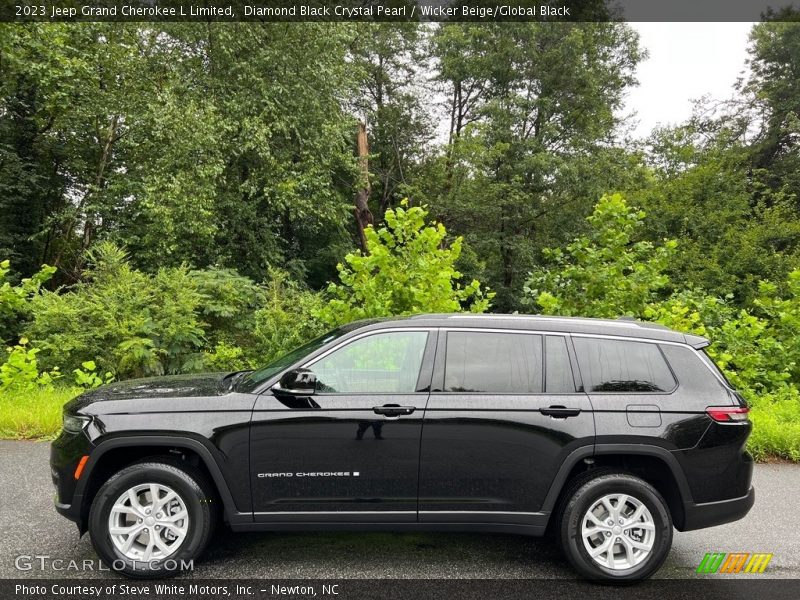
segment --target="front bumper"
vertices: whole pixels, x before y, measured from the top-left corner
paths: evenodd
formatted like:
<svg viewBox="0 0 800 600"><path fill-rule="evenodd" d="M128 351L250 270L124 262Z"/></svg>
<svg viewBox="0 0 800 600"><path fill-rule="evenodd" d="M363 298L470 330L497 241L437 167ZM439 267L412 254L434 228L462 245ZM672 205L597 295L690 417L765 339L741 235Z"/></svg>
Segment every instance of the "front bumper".
<svg viewBox="0 0 800 600"><path fill-rule="evenodd" d="M755 503L755 491L752 486L746 495L742 497L713 502L704 503L684 502L684 508L685 516L683 526L679 530L686 531L710 527L739 520L745 517Z"/></svg>
<svg viewBox="0 0 800 600"><path fill-rule="evenodd" d="M76 493L79 481L74 478L76 468L82 456L90 454L93 446L84 433L71 433L62 431L58 438L51 443L50 462L52 480L56 490L54 502L57 512L63 516L77 523L81 528L82 494Z"/></svg>

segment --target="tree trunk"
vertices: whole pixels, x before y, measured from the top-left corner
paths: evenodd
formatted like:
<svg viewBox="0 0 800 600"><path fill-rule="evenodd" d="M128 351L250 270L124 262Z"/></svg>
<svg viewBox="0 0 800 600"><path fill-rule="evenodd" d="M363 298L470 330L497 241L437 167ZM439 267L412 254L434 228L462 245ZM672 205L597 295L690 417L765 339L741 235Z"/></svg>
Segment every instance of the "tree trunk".
<svg viewBox="0 0 800 600"><path fill-rule="evenodd" d="M359 159L360 173L357 192L356 190L354 212L358 229L360 245L363 252L367 252L365 232L366 227L373 224L373 216L369 208L369 201L371 190L369 179L369 172L368 157L369 151L366 124L362 122L359 122L357 138L357 150Z"/></svg>

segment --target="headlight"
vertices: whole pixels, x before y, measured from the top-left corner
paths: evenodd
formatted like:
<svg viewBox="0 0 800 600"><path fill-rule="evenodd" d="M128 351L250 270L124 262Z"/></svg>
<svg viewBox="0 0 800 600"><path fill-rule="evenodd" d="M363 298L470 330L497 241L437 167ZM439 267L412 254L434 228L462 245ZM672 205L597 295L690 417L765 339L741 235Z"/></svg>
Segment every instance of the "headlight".
<svg viewBox="0 0 800 600"><path fill-rule="evenodd" d="M63 429L68 432L73 433L80 433L90 421L90 417L74 415L64 414L63 417Z"/></svg>

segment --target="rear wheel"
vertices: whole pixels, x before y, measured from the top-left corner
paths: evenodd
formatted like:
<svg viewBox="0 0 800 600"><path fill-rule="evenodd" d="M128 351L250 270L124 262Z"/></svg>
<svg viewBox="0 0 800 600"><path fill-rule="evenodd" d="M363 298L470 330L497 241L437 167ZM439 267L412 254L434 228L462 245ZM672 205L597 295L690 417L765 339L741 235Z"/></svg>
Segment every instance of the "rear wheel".
<svg viewBox="0 0 800 600"><path fill-rule="evenodd" d="M131 577L159 578L172 576L190 567L206 546L214 529L216 514L211 486L202 472L188 465L166 459L132 464L111 477L101 488L93 500L89 521L89 529L94 548L104 563L111 568Z"/></svg>
<svg viewBox="0 0 800 600"><path fill-rule="evenodd" d="M563 508L560 526L560 539L563 550L576 570L587 578L610 582L632 582L648 578L662 565L670 550L672 539L672 522L668 507L658 491L645 481L626 473L606 473L577 483Z"/></svg>

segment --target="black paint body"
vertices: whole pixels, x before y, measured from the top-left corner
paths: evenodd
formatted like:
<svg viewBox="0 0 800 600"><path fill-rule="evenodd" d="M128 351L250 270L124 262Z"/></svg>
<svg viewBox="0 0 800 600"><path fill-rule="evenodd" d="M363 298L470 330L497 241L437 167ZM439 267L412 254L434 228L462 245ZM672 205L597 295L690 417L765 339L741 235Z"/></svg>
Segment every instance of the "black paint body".
<svg viewBox="0 0 800 600"><path fill-rule="evenodd" d="M605 459L625 464L630 457L645 457L665 468L675 500L671 507L676 528L693 529L742 518L753 504L752 460L744 449L751 423L716 423L705 413L708 406L743 406L743 401L699 355L702 339L635 322L500 316L425 315L409 318L360 322L340 331L337 336L261 382L247 381L247 376L217 374L138 380L105 386L79 396L65 406L65 413L91 418L81 433L63 432L52 444L51 464L57 489L56 508L84 529L92 495L109 471L102 466L112 459L170 452L192 457L205 465L219 492L227 522L236 530L282 530L315 528L464 529L542 534L568 477ZM444 370L448 331L501 332L560 337L566 340L575 391L532 393L481 393L467 390L445 391ZM353 340L386 331L425 331L427 338L416 388L405 393L318 393L301 398L274 391L283 373L304 367ZM675 389L659 392L587 392L572 342L576 336L657 343L676 379ZM73 474L83 455L89 456L79 480ZM388 415L373 410L389 405ZM407 414L392 414L394 404Z"/></svg>

